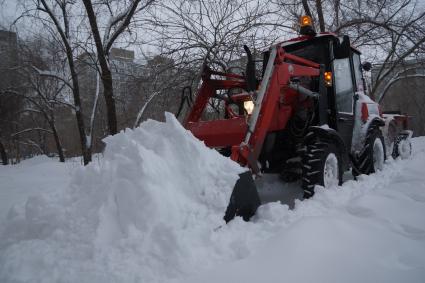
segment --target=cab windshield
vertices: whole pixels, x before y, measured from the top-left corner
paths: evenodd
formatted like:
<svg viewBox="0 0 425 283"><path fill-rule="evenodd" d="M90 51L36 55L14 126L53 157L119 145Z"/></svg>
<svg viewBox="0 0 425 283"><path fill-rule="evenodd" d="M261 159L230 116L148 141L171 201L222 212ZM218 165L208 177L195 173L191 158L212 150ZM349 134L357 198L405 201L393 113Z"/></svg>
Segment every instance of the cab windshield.
<svg viewBox="0 0 425 283"><path fill-rule="evenodd" d="M329 49L328 41L322 41L324 40L313 42L309 40L309 41L284 47L286 52L303 58L314 62L319 64L323 64L327 65L329 61L328 56L328 47Z"/></svg>

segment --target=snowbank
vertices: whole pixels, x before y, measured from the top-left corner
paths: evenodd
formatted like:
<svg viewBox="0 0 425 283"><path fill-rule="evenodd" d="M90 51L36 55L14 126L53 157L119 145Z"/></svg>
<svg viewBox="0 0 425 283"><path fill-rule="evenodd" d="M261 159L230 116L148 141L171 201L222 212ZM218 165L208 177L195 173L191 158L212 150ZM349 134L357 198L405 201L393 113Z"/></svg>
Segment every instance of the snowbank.
<svg viewBox="0 0 425 283"><path fill-rule="evenodd" d="M208 148L185 130L171 114L166 114L166 123L147 121L139 128L127 131L105 139L107 146L101 166L92 165L76 171L68 188L58 187L55 193L29 197L24 209L14 208L9 212L7 221L0 237L0 282L153 282L175 277L190 270L192 266L208 266L211 261L208 256L212 230L223 223L222 218L233 186L243 168Z"/></svg>
<svg viewBox="0 0 425 283"><path fill-rule="evenodd" d="M69 187L56 187L57 191L30 197L23 208L17 206L9 212L7 221L0 234L0 282L202 282L206 283L229 282L354 282L425 282L425 137L413 139L413 158L406 160L388 160L384 171L368 176L361 175L358 181L349 180L340 187L326 190L318 187L314 197L306 201L296 201L294 210L289 210L287 205L272 203L261 206L252 222L243 222L239 217L223 226L222 216L233 185L242 168L206 147L178 124L174 117L167 115L166 123L151 121L143 123L140 128L122 133L106 140L107 148L102 162L76 171Z"/></svg>
<svg viewBox="0 0 425 283"><path fill-rule="evenodd" d="M306 201L296 203L295 209L291 211L276 203L264 205L259 208L256 224L259 229L273 231L263 245L244 259L216 267L209 271L178 281L187 283L244 282L248 283L267 282L340 282L353 283L398 282L420 283L425 281L425 136L413 139L414 154L410 160L389 160L385 166L385 170L369 176L361 175L358 181L347 181L342 187L326 190L318 188L314 197Z"/></svg>

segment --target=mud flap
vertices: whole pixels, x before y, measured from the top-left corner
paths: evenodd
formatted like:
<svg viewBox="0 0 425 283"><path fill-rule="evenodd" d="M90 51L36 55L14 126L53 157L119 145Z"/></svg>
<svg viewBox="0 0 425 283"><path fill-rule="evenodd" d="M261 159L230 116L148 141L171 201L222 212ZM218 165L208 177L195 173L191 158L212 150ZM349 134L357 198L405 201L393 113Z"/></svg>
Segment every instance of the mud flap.
<svg viewBox="0 0 425 283"><path fill-rule="evenodd" d="M252 172L249 171L239 174L240 178L236 183L232 192L228 206L225 213L224 219L227 223L232 220L236 216L241 216L243 220L248 221L255 214L257 209L261 204L259 196L251 173Z"/></svg>

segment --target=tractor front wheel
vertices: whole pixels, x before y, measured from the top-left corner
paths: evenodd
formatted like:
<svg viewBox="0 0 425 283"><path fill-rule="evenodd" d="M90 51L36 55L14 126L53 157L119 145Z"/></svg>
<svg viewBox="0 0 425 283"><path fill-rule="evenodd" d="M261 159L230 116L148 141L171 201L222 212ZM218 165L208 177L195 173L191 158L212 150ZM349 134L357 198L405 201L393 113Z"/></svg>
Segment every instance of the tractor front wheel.
<svg viewBox="0 0 425 283"><path fill-rule="evenodd" d="M320 185L326 188L337 186L342 184L342 158L340 153L337 149L336 145L323 141L318 140L307 146L303 159L302 172L302 187L304 191L304 198L308 198L314 195L314 185Z"/></svg>

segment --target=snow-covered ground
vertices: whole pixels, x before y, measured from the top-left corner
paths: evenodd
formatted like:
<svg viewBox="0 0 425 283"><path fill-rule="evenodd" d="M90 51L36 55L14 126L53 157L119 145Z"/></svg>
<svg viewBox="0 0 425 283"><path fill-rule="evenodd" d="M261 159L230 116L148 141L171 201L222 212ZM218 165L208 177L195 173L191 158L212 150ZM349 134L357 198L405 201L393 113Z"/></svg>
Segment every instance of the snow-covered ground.
<svg viewBox="0 0 425 283"><path fill-rule="evenodd" d="M278 203L271 203L261 206L253 221L247 222L237 219L223 226L222 216L233 185L241 168L203 145L181 127L173 117L167 116L167 123L151 121L143 123L140 128L106 139L107 147L102 161L83 168L71 163L63 164L41 157L26 161L17 166L0 166L0 282L264 282L425 282L425 137L414 139L413 156L408 160L388 160L384 171L344 183L342 187L325 190L318 187L315 197L306 201L296 201L294 210Z"/></svg>
<svg viewBox="0 0 425 283"><path fill-rule="evenodd" d="M4 220L9 210L13 205L25 203L28 197L32 195L45 194L49 194L49 192L62 188L68 185L71 177L72 168L77 165L73 163L62 164L45 156L38 156L31 159L25 160L17 165L11 166L0 166L0 224Z"/></svg>

